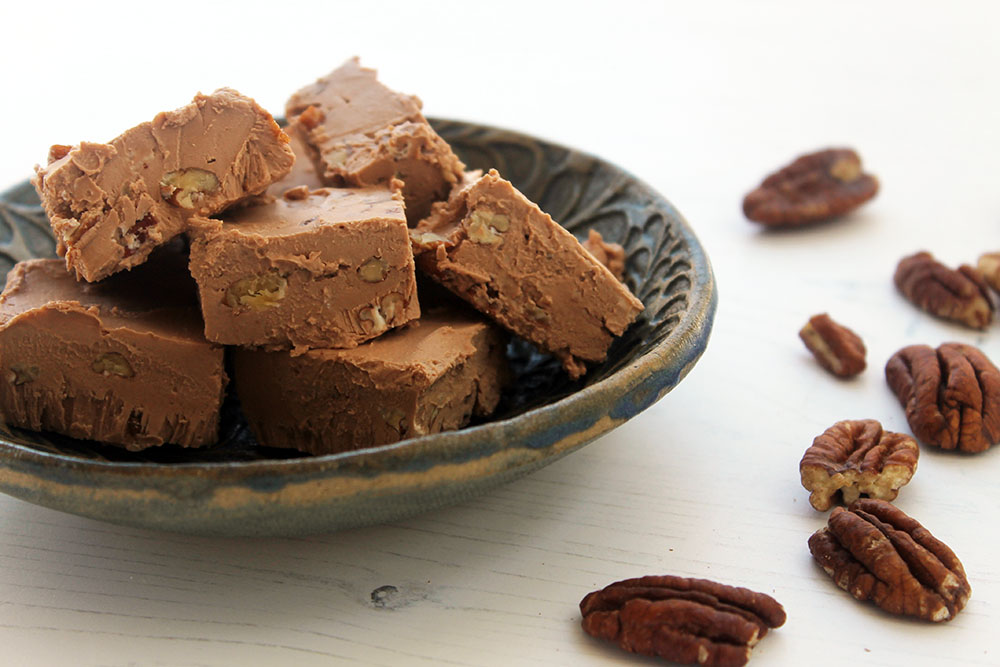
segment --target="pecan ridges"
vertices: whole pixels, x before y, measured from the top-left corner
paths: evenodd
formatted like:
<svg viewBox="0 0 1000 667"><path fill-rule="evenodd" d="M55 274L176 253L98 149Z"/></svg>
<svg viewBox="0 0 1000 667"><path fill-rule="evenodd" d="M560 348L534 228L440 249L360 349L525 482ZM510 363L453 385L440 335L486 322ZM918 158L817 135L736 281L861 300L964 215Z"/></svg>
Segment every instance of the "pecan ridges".
<svg viewBox="0 0 1000 667"><path fill-rule="evenodd" d="M860 495L885 500L895 500L899 489L909 481L917 468L919 450L915 441L908 435L885 431L877 420L846 420L838 422L816 437L800 461L800 473L802 485L811 492L810 503L816 510L825 511L832 506L834 497L839 493L848 505L858 499Z"/></svg>
<svg viewBox="0 0 1000 667"><path fill-rule="evenodd" d="M921 442L946 449L974 453L983 451L1000 441L1000 371L978 348L960 343L944 343L935 350L925 345L907 346L891 356L885 367L886 380L904 408L911 430Z"/></svg>
<svg viewBox="0 0 1000 667"><path fill-rule="evenodd" d="M800 338L822 367L838 377L851 377L862 372L866 366L866 349L860 337L850 329L839 324L830 318L827 313L812 316L799 333Z"/></svg>
<svg viewBox="0 0 1000 667"><path fill-rule="evenodd" d="M813 556L837 585L860 601L871 601L890 613L913 616L935 622L951 620L965 605L972 592L962 564L949 547L935 538L919 523L886 501L861 498L848 509L836 508L829 518L828 525L812 535L809 540L809 547Z"/></svg>
<svg viewBox="0 0 1000 667"><path fill-rule="evenodd" d="M994 310L988 287L978 270L968 265L962 265L956 271L936 261L929 252L920 252L899 261L894 276L894 282L901 293L909 300L920 308L936 316L963 324L972 328L983 329L992 321Z"/></svg>
<svg viewBox="0 0 1000 667"><path fill-rule="evenodd" d="M681 663L723 666L738 666L747 663L751 649L769 630L783 624L786 617L782 606L768 595L707 580L661 575L624 580L587 595L580 603L583 630L594 637L614 642L625 651L663 658Z"/></svg>
<svg viewBox="0 0 1000 667"><path fill-rule="evenodd" d="M799 157L792 163L767 177L758 188L747 195L743 202L743 211L748 219L770 226L795 226L836 217L849 212L875 196L879 186L875 176L863 173L859 156L852 149L828 149Z"/></svg>

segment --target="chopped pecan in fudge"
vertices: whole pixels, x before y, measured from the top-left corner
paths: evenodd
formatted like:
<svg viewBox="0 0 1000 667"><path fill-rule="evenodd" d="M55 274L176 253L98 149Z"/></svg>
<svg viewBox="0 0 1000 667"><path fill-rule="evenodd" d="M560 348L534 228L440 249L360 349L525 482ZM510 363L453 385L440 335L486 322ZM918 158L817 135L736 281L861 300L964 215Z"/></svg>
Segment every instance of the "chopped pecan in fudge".
<svg viewBox="0 0 1000 667"><path fill-rule="evenodd" d="M198 219L191 228L191 272L199 286L207 339L230 345L307 348L353 347L419 317L413 258L400 196L386 188L342 189L321 189L310 192L304 185L268 202L230 209L222 220Z"/></svg>
<svg viewBox="0 0 1000 667"><path fill-rule="evenodd" d="M194 285L185 271L186 257L173 257L173 247L159 250L144 266L97 283L77 282L61 260L30 260L14 266L0 301L0 408L5 422L23 428L52 431L78 438L115 443L133 451L170 442L190 448L213 444L217 441L220 405L227 379L223 367L223 349L204 340Z"/></svg>
<svg viewBox="0 0 1000 667"><path fill-rule="evenodd" d="M33 181L52 226L60 255L80 279L94 281L143 263L152 250L185 230L191 215L212 215L232 204L263 191L292 168L294 156L288 145L288 138L270 115L252 100L230 89L221 89L210 95L197 95L191 104L132 128L106 144L84 142L75 147L54 146L47 167L37 167Z"/></svg>
<svg viewBox="0 0 1000 667"><path fill-rule="evenodd" d="M380 445L465 426L473 415L486 416L494 410L507 377L506 336L499 328L482 320L478 315L448 308L436 308L424 314L418 323L392 331L353 349L314 349L293 357L289 352L238 349L233 357L237 387L244 410L259 442L267 446L298 449L317 455Z"/></svg>
<svg viewBox="0 0 1000 667"><path fill-rule="evenodd" d="M571 377L577 378L587 373L585 362L602 362L613 339L623 333L643 309L643 304L568 232L493 170L456 188L448 202L436 205L431 216L421 222L411 233L418 268L506 328L560 358Z"/></svg>
<svg viewBox="0 0 1000 667"><path fill-rule="evenodd" d="M407 218L411 226L428 214L432 203L446 198L453 186L461 180L464 167L448 145L433 129L421 113L421 102L417 97L394 92L378 81L374 70L363 68L356 58L292 95L286 105L290 133L299 135L307 146L321 179L329 186L360 186L386 184L395 177L403 181Z"/></svg>

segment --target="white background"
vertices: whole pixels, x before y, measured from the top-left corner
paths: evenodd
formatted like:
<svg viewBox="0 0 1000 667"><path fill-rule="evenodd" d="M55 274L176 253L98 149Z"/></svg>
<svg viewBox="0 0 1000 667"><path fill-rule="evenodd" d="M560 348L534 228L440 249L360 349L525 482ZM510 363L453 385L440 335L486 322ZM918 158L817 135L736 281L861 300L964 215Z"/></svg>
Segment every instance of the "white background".
<svg viewBox="0 0 1000 667"><path fill-rule="evenodd" d="M228 540L185 537L110 526L0 497L0 663L16 665L651 664L583 636L576 604L587 592L622 578L659 572L704 577L768 592L785 604L790 620L756 647L752 664L1000 665L994 640L1000 621L1000 450L966 457L923 449L918 473L896 503L954 548L968 571L974 596L955 621L937 626L891 617L838 591L810 559L805 540L825 522L798 483L797 461L815 436L840 418L877 418L890 430L909 430L882 377L885 360L902 345L956 340L974 343L1000 362L1000 332L978 333L932 319L900 299L890 280L899 257L926 248L950 265L975 261L982 251L1000 249L999 4L991 2L635 2L596 3L255 3L20 3L2 8L0 188L24 179L53 143L108 140L125 128L222 85L234 87L279 113L288 94L356 53L391 86L423 97L426 114L504 125L580 148L617 162L664 193L688 218L714 263L721 301L712 340L702 361L672 394L626 425L558 463L475 501L387 526L303 539ZM764 233L740 215L741 197L767 173L798 154L831 145L854 145L884 186L876 201L835 223L787 233ZM809 315L825 311L857 331L868 345L869 370L854 381L836 381L816 366L795 335ZM398 587L386 610L371 605L371 591L386 584Z"/></svg>

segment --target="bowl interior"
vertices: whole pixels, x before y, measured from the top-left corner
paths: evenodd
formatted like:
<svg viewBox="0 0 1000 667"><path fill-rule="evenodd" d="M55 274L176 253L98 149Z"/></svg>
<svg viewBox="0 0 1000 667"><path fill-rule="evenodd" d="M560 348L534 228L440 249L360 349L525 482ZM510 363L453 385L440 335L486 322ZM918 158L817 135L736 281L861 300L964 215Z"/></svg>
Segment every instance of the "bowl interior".
<svg viewBox="0 0 1000 667"><path fill-rule="evenodd" d="M432 123L470 168L495 169L583 241L590 229L597 229L607 241L619 243L627 250L626 283L646 306L636 323L612 345L607 360L578 381L569 381L557 360L519 339L512 342L507 350L515 378L491 421L510 418L547 405L606 378L662 345L690 308L697 271L710 275L706 260L689 236L679 215L664 198L617 167L589 155L509 131L466 123L433 119ZM11 443L37 451L84 461L139 462L169 465L174 464L284 460L306 456L295 452L258 446L239 409L238 398L231 393L224 404L220 444L211 448L195 449L167 446L134 453L102 443L76 440L55 434L32 432L0 425L0 436ZM17 261L33 257L55 256L55 244L33 188L27 181L0 195L0 271L6 272Z"/></svg>

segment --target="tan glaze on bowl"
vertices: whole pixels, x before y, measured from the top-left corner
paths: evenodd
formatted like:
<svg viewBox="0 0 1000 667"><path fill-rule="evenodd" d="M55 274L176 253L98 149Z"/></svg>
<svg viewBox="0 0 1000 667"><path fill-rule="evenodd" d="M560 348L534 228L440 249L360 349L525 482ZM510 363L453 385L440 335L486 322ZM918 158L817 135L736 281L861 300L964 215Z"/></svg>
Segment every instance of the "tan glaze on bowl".
<svg viewBox="0 0 1000 667"><path fill-rule="evenodd" d="M591 228L627 248L626 282L646 306L636 323L612 345L607 361L576 382L569 381L557 361L516 340L508 351L516 378L493 418L462 430L411 439L391 445L316 458L257 446L232 395L225 404L220 445L200 451L169 446L132 454L114 446L0 426L0 491L39 505L118 524L204 535L299 535L388 522L464 500L537 469L586 444L654 404L682 380L707 346L717 301L715 283L707 256L683 218L663 196L621 169L595 157L512 131L454 121L431 121L470 168L494 168L582 240ZM26 182L0 194L0 270L7 271L17 260L54 255L54 243L32 187Z"/></svg>

